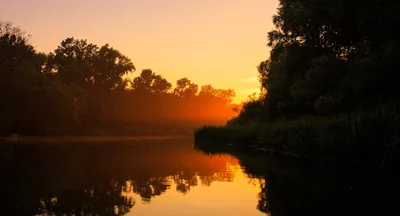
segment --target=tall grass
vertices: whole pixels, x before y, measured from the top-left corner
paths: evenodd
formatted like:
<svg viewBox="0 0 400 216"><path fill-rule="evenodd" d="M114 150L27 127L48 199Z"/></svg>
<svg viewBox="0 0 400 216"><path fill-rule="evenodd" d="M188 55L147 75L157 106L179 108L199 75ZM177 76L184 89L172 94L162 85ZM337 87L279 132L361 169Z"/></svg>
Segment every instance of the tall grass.
<svg viewBox="0 0 400 216"><path fill-rule="evenodd" d="M217 148L222 146L234 144L237 147L254 147L282 154L306 158L311 158L320 160L337 159L349 159L362 160L366 159L385 160L384 152L392 146L398 146L399 134L399 121L398 117L387 112L382 112L360 111L360 112L332 117L317 117L311 116L298 118L293 120L280 120L273 122L254 122L247 124L228 124L224 127L206 126L200 128L195 131L195 141L197 146L211 148L211 146Z"/></svg>

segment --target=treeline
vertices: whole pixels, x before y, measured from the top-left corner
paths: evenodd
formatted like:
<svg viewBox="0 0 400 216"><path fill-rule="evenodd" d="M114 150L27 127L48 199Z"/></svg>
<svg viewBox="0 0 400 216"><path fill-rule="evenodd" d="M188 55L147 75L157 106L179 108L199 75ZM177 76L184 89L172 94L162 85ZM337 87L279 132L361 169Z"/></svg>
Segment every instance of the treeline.
<svg viewBox="0 0 400 216"><path fill-rule="evenodd" d="M294 118L305 115L331 116L363 109L372 109L382 105L397 104L400 94L400 75L397 71L396 62L400 54L400 39L394 34L400 15L396 12L400 4L374 0L364 1L344 1L336 0L326 1L304 0L281 0L277 14L272 18L276 29L268 33L268 44L271 48L270 58L260 64L258 68L262 89L266 93L261 100L265 109L259 119L270 121L283 117L288 118Z"/></svg>
<svg viewBox="0 0 400 216"><path fill-rule="evenodd" d="M140 75L132 80L132 74L136 69L131 60L117 50L108 45L98 46L87 41L71 38L64 39L53 52L47 54L38 52L29 42L29 37L22 31L8 22L0 22L0 135L5 136L13 133L25 135L55 135L88 133L96 131L108 132L106 131L122 132L121 128L130 126L137 131L141 124L153 124L157 123L174 124L180 121L217 120L224 121L234 114L232 107L232 100L235 95L233 90L216 89L209 85L200 87L186 78L179 79L174 88L171 83L161 76L148 69L143 70Z"/></svg>
<svg viewBox="0 0 400 216"><path fill-rule="evenodd" d="M395 33L400 17L400 4L392 1L360 0L352 1L280 0L278 10L272 21L276 28L268 33L268 45L271 49L270 58L258 65L259 77L263 94L259 99L247 102L237 117L231 120L226 127L204 127L196 132L197 143L213 139L241 143L247 146L258 146L265 150L304 157L314 157L323 160L330 158L349 158L363 160L375 160L374 164L385 165L391 152L395 152L399 143L400 109L400 74L397 68L397 63L400 56L400 39Z"/></svg>

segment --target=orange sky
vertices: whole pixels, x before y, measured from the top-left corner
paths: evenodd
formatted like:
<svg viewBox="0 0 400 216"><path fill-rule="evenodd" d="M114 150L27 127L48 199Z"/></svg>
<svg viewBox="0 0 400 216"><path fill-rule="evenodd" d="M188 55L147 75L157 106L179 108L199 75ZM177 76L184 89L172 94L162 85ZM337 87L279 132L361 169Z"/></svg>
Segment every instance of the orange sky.
<svg viewBox="0 0 400 216"><path fill-rule="evenodd" d="M179 78L186 77L199 85L210 84L217 88L233 88L237 93L236 102L246 99L249 94L259 90L259 84L254 78L257 74L257 65L268 57L269 50L266 46L267 40L267 32L273 28L271 19L276 10L279 0L114 0L70 0L66 1L50 0L15 0L2 2L0 9L0 21L11 21L33 36L31 41L39 51L46 52L53 51L62 40L71 36L81 39L86 39L90 42L98 45L109 44L131 58L137 69L136 76L143 68L150 68L155 72L160 74L173 83Z"/></svg>

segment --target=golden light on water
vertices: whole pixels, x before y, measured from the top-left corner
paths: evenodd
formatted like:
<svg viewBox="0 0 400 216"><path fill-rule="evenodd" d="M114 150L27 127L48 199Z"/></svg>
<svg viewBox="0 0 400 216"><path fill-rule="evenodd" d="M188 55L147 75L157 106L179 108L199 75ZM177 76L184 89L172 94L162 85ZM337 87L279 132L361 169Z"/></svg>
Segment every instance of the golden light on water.
<svg viewBox="0 0 400 216"><path fill-rule="evenodd" d="M185 181L176 182L174 176L166 177L165 183L169 188L163 195L152 198L150 203L146 202L141 202L142 198L138 194L133 192L133 183L127 180L125 189L120 193L127 198L135 200L135 204L128 215L189 215L206 215L212 212L216 215L227 215L231 216L238 215L263 215L255 207L258 200L256 195L260 190L260 186L264 181L256 178L250 178L245 174L240 166L236 163L227 162L225 171L214 173L212 177L211 186L207 179L203 179L197 174L194 179L198 182L195 186L188 186L191 193L182 193L175 190L179 184L189 184ZM232 179L230 181L225 178L227 177Z"/></svg>

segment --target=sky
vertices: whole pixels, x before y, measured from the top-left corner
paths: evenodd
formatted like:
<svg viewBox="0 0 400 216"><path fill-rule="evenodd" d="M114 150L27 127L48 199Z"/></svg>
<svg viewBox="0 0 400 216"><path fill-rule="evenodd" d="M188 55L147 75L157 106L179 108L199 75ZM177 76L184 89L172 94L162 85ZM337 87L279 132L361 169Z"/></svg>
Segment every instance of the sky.
<svg viewBox="0 0 400 216"><path fill-rule="evenodd" d="M74 37L78 39L86 39L90 42L100 46L107 43L131 59L137 70L133 76L138 76L142 69L151 68L155 73L160 74L173 84L182 77L187 77L199 86L209 84L216 88L235 89L237 96L235 102L246 100L248 95L259 90L259 84L256 78L257 74L257 65L268 58L269 50L267 46L267 32L273 29L272 18L278 5L278 0L113 0L70 0L66 1L56 0L16 0L10 1L0 0L0 21L10 21L32 36L31 42L39 52L52 52L62 40L68 37Z"/></svg>

